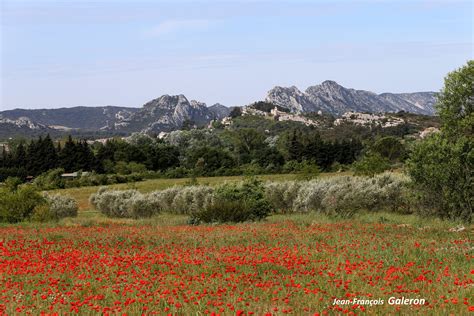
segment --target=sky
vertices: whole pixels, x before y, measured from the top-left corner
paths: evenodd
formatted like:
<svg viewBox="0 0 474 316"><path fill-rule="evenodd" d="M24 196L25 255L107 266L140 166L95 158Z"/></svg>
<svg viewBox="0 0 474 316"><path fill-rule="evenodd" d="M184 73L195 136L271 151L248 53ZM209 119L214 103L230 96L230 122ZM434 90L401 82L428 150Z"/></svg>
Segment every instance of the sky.
<svg viewBox="0 0 474 316"><path fill-rule="evenodd" d="M372 0L362 1L298 1L184 1L68 0L44 1L0 0L0 54L0 109L115 105L137 107L164 94L184 94L189 100L194 99L211 105L218 102L227 106L244 105L264 98L273 86L296 86L301 90L326 80L334 80L346 87L372 91L377 93L390 92L440 91L444 76L473 58L473 5L471 1Z"/></svg>

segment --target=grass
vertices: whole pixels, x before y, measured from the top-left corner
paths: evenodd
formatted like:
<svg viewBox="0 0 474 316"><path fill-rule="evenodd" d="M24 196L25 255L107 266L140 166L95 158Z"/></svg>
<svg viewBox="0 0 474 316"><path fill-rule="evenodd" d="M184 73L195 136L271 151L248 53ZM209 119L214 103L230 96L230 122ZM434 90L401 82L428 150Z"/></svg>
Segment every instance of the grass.
<svg viewBox="0 0 474 316"><path fill-rule="evenodd" d="M384 212L360 212L350 219L338 219L317 213L272 215L262 222L190 226L185 215L160 214L148 219L110 219L89 207L88 199L99 187L84 187L55 191L78 199L81 209L77 218L65 218L58 222L38 223L0 224L0 314L77 313L87 315L103 314L244 315L330 315L347 313L377 315L466 315L474 310L472 291L474 285L472 263L474 246L472 242L473 225L464 225L464 230L452 231L459 223ZM159 179L111 186L118 189L135 188L143 193L188 183L189 179ZM199 184L215 185L227 181L240 181L242 177L197 178ZM390 297L426 300L423 305L389 305ZM333 304L334 300L384 300L382 305ZM260 176L264 180L280 181L294 179L294 175Z"/></svg>
<svg viewBox="0 0 474 316"><path fill-rule="evenodd" d="M106 186L115 189L136 189L141 192L144 193L165 189L176 185L178 186L187 184L190 180L189 178L182 178L178 179L154 179L131 183L119 184ZM89 199L90 195L94 194L99 188L99 186L88 186L90 187L69 188L67 189L53 190L52 193L56 193L68 195L76 199L80 211L82 211L90 209ZM226 182L235 182L243 180L244 176L225 176L221 177L201 177L197 178L198 184L204 184L214 186ZM270 175L261 175L257 177L263 180L276 181L294 180L298 176L294 174L272 174ZM349 173L345 172L343 173L322 173L320 177L327 177Z"/></svg>
<svg viewBox="0 0 474 316"><path fill-rule="evenodd" d="M161 214L147 220L109 219L94 211L82 211L77 218L62 219L59 223L0 225L0 313L12 314L71 313L91 315L100 313L206 315L217 313L224 315L299 315L357 313L376 315L450 315L466 315L473 304L472 297L472 225L462 232L452 232L453 223L404 215L380 213L363 213L350 220L338 220L315 213L271 216L265 221L254 223L186 226L187 217L167 214ZM333 305L334 299L355 299L382 299L386 303L377 306ZM426 300L425 305L389 305L387 300L391 297L422 298Z"/></svg>

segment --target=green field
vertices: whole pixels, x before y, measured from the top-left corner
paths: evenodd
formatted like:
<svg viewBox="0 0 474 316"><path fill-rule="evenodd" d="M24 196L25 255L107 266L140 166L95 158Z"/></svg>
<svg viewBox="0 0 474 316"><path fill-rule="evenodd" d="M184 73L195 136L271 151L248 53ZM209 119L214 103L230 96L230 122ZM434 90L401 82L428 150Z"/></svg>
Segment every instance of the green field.
<svg viewBox="0 0 474 316"><path fill-rule="evenodd" d="M472 265L472 234L474 226L437 219L379 211L359 211L350 219L335 218L316 211L306 213L274 214L261 221L235 224L204 224L196 226L187 224L190 216L164 213L141 219L109 218L89 206L88 199L99 187L83 187L53 191L74 197L80 205L78 216L45 223L27 222L0 225L0 313L13 314L70 313L90 315L96 314L249 315L324 315L347 314L392 315L466 315L474 310L472 299L473 274ZM116 189L134 188L144 193L189 183L190 179L156 179L129 184L111 185ZM226 182L241 181L243 177L197 178L199 184L215 185ZM295 179L297 175L264 175L261 180L283 181ZM406 298L415 302L403 305L389 303ZM342 174L324 173L319 177L330 177Z"/></svg>
<svg viewBox="0 0 474 316"><path fill-rule="evenodd" d="M361 214L350 220L334 220L316 213L272 216L261 222L251 223L190 226L186 224L186 216L161 214L149 219L138 220L106 218L97 212L80 212L78 217L62 219L59 223L27 223L0 226L0 287L0 312L7 314L36 314L47 313L92 315L96 314L251 315L325 315L348 314L393 315L465 315L474 310L472 299L472 244L469 229L458 232L449 231L453 223L392 214ZM401 298L424 300L422 304L392 305L388 300ZM348 304L333 304L335 300L384 301L378 305Z"/></svg>

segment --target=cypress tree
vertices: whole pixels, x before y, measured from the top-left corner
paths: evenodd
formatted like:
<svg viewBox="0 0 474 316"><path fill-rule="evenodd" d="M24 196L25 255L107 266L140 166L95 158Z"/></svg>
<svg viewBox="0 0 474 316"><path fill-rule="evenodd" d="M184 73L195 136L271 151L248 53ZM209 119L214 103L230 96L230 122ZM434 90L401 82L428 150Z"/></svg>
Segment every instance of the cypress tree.
<svg viewBox="0 0 474 316"><path fill-rule="evenodd" d="M41 161L41 172L45 172L58 166L58 155L56 151L56 149L52 140L49 134L43 139L43 140L41 144L40 143Z"/></svg>
<svg viewBox="0 0 474 316"><path fill-rule="evenodd" d="M27 162L27 159L25 147L23 144L23 142L21 142L17 147L15 151L15 154L13 159L15 167L21 168L25 166Z"/></svg>
<svg viewBox="0 0 474 316"><path fill-rule="evenodd" d="M73 140L71 136L72 135L69 135L67 140L60 152L59 155L59 166L65 170L67 172L72 172L77 171L78 164L77 161L78 156L77 153L77 145Z"/></svg>
<svg viewBox="0 0 474 316"><path fill-rule="evenodd" d="M41 142L42 144L42 138L41 136L36 140L31 140L27 148L27 160L26 164L27 170L29 175L33 175L34 176L39 174L40 173L41 165L40 156L41 154L39 148Z"/></svg>

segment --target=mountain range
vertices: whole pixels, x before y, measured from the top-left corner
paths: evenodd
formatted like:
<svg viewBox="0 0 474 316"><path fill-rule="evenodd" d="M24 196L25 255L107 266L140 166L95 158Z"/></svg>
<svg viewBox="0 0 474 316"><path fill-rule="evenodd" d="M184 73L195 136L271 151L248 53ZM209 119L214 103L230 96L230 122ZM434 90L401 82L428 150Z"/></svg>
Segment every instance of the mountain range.
<svg viewBox="0 0 474 316"><path fill-rule="evenodd" d="M184 95L164 95L146 103L140 108L111 106L95 107L78 107L51 109L19 109L0 111L0 137L4 138L10 135L20 135L29 136L33 134L68 132L75 131L105 133L128 133L137 132L156 133L178 129L186 122L200 126L204 125L215 119L219 120L229 115L231 109L219 103L207 107L205 103L194 100L189 101ZM268 92L265 101L286 109L294 113L321 112L339 116L349 111L374 113L403 111L419 114L434 115L434 106L436 99L436 94L432 92L398 93L388 93L376 94L372 92L345 88L333 81L325 81L321 84L309 87L303 92L296 87L275 87Z"/></svg>
<svg viewBox="0 0 474 316"><path fill-rule="evenodd" d="M436 99L436 93L430 92L400 93L402 94L388 93L376 94L372 92L361 90L349 89L342 86L333 81L328 80L318 85L308 87L304 92L300 91L297 87L275 87L268 92L266 101L287 108L292 112L298 113L315 112L319 111L338 116L350 111L375 113L386 112L395 112L402 111L419 114L434 115L434 106Z"/></svg>

